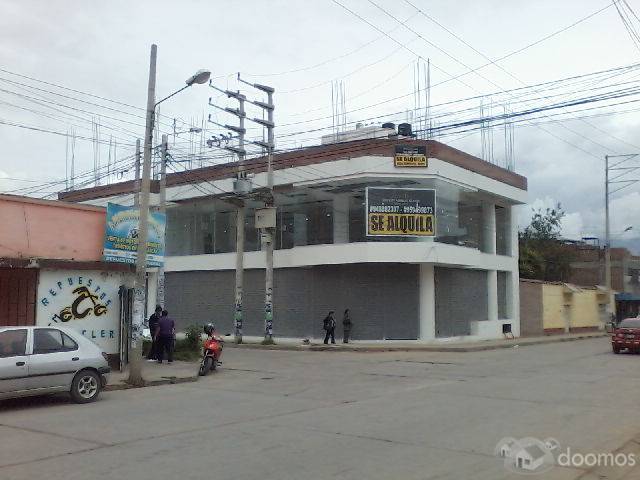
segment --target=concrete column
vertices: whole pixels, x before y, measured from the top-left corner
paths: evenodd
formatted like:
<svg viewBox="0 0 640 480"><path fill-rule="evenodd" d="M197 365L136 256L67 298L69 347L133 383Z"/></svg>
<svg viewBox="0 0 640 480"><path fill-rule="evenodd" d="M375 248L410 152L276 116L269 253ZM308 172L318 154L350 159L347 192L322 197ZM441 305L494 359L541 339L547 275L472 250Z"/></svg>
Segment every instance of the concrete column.
<svg viewBox="0 0 640 480"><path fill-rule="evenodd" d="M488 319L490 321L498 321L498 300L497 277L497 270L488 270L487 273L487 291Z"/></svg>
<svg viewBox="0 0 640 480"><path fill-rule="evenodd" d="M507 306L509 317L512 321L512 331L516 337L520 336L520 297L519 268L518 264L519 252L518 225L517 226L518 210L519 206L511 206L509 209L509 226L511 235L510 240L509 252L513 260L512 269L509 275L510 279L508 283L508 289Z"/></svg>
<svg viewBox="0 0 640 480"><path fill-rule="evenodd" d="M430 341L436 339L435 330L435 287L434 264L420 264L419 277L419 305L420 331L419 338L423 341Z"/></svg>
<svg viewBox="0 0 640 480"><path fill-rule="evenodd" d="M515 337L520 336L520 298L519 294L520 290L519 277L519 272L516 257L515 268L510 272L509 279L510 277L509 285L511 286L508 298L508 307L509 317L512 321L512 331Z"/></svg>
<svg viewBox="0 0 640 480"><path fill-rule="evenodd" d="M508 251L510 256L514 257L517 259L519 255L518 229L517 220L518 206L512 206L508 209L510 236L510 242Z"/></svg>
<svg viewBox="0 0 640 480"><path fill-rule="evenodd" d="M147 318L154 312L157 301L157 282L158 274L157 269L152 270L147 272L148 277L147 288ZM161 306L165 309L165 304Z"/></svg>
<svg viewBox="0 0 640 480"><path fill-rule="evenodd" d="M482 251L491 254L496 254L496 227L495 204L491 202L482 202L482 218L483 246Z"/></svg>
<svg viewBox="0 0 640 480"><path fill-rule="evenodd" d="M341 194L343 195L335 195L333 199L333 244L342 243L349 243L349 209L350 197L347 195Z"/></svg>

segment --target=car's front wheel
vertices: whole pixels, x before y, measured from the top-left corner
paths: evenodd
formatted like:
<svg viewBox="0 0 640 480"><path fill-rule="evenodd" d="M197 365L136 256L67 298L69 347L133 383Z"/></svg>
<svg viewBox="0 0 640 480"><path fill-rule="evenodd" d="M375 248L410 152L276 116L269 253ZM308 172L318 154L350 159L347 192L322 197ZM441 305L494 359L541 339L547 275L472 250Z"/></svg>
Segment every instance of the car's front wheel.
<svg viewBox="0 0 640 480"><path fill-rule="evenodd" d="M621 352L621 348L617 345L613 345L612 348L614 354L619 354Z"/></svg>
<svg viewBox="0 0 640 480"><path fill-rule="evenodd" d="M88 403L96 400L101 390L101 380L98 374L90 370L83 370L76 375L73 380L70 393L73 400L78 403Z"/></svg>

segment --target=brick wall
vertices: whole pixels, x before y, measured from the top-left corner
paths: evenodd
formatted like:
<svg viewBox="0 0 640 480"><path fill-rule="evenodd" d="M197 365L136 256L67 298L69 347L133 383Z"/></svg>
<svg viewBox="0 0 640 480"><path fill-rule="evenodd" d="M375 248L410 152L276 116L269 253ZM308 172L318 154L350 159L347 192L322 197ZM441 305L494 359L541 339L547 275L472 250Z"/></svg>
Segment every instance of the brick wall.
<svg viewBox="0 0 640 480"><path fill-rule="evenodd" d="M520 322L521 336L536 336L543 335L543 315L542 288L543 284L540 282L534 282L525 280L521 280L519 285L520 293Z"/></svg>

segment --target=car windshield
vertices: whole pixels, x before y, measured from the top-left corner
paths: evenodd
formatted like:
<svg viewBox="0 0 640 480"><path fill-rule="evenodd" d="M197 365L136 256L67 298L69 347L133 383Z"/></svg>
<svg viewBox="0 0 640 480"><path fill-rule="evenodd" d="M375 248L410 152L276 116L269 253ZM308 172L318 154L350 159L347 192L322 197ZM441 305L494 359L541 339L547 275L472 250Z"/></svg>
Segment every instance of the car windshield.
<svg viewBox="0 0 640 480"><path fill-rule="evenodd" d="M640 318L629 318L624 320L620 323L619 328L629 328L640 329Z"/></svg>

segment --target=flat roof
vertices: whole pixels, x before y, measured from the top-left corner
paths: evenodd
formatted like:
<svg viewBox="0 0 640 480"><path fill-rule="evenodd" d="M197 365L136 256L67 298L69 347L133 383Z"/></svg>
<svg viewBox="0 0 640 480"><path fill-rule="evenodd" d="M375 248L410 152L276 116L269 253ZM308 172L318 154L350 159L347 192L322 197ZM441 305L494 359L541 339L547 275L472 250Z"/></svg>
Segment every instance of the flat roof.
<svg viewBox="0 0 640 480"><path fill-rule="evenodd" d="M24 203L33 205L37 205L60 208L66 208L70 209L101 212L105 212L105 208L98 206L77 204L72 200L48 200L25 196L6 194L0 194L0 201L4 201L18 203Z"/></svg>
<svg viewBox="0 0 640 480"><path fill-rule="evenodd" d="M527 178L516 173L434 140L419 140L400 138L369 139L315 146L293 151L275 154L273 158L273 169L278 170L324 163L349 158L354 158L371 155L393 157L396 145L426 146L428 158L435 158L523 190L527 190ZM263 156L239 162L232 162L175 173L168 173L166 177L166 188L176 186L232 178L236 176L239 166L252 173L267 172L267 157ZM135 191L135 181L128 181L118 183L59 193L58 199L73 202L81 202L131 193ZM157 189L157 180L152 185L152 192Z"/></svg>

